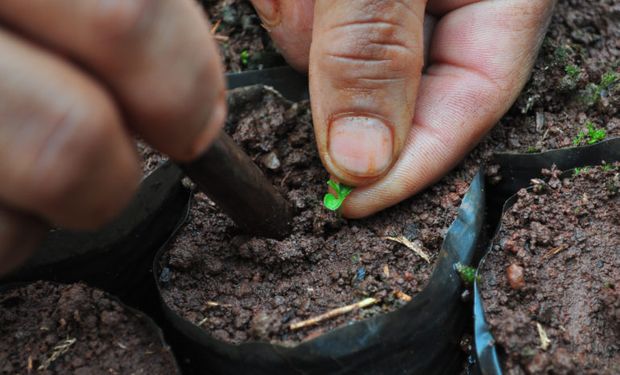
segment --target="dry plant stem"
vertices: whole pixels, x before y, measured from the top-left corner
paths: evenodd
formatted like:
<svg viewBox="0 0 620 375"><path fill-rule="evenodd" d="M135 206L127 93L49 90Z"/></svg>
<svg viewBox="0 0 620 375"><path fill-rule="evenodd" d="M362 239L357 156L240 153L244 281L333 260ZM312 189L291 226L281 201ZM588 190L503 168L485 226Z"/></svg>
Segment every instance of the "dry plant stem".
<svg viewBox="0 0 620 375"><path fill-rule="evenodd" d="M423 251L420 247L414 244L405 237L404 236L400 236L398 237L383 237L383 239L388 240L399 243L407 247L423 259L428 263L431 263L430 256Z"/></svg>
<svg viewBox="0 0 620 375"><path fill-rule="evenodd" d="M326 320L331 319L358 309L365 308L375 304L379 302L379 300L375 298L368 298L353 304L334 309L315 317L299 322L291 324L289 327L292 330L297 330L314 325Z"/></svg>
<svg viewBox="0 0 620 375"><path fill-rule="evenodd" d="M271 238L282 238L290 234L292 218L292 210L287 202L270 183L261 171L235 142L222 131L218 138L204 154L192 162L181 164L183 170L211 200L215 202L237 225L250 234L254 234Z"/></svg>
<svg viewBox="0 0 620 375"><path fill-rule="evenodd" d="M556 255L562 251L568 248L568 246L566 245L560 245L560 246L550 249L544 256L544 258L550 258Z"/></svg>
<svg viewBox="0 0 620 375"><path fill-rule="evenodd" d="M49 358L48 358L38 367L37 371L43 371L47 369L51 363L52 363L62 355L66 353L70 348L77 340L74 338L69 338L56 345L53 349L53 351Z"/></svg>

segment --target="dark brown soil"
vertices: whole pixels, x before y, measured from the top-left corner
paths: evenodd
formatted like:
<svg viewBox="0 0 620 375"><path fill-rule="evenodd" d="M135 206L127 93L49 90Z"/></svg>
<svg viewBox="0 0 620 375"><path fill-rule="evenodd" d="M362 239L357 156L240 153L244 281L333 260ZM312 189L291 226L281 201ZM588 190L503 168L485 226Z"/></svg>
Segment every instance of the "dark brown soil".
<svg viewBox="0 0 620 375"><path fill-rule="evenodd" d="M251 4L248 0L201 0L204 6L212 25L216 26L214 33L222 54L225 67L227 72L236 72L247 70L263 69L269 67L285 65L284 60L276 49L267 32L263 27Z"/></svg>
<svg viewBox="0 0 620 375"><path fill-rule="evenodd" d="M580 132L586 130L588 120L596 128L605 130L607 138L620 135L620 2L616 0L559 0L550 27L534 69L531 79L511 110L495 128L491 135L493 142L497 142L496 149L502 151L535 152L572 146ZM601 79L606 74L611 77L615 72L616 76L615 82L609 85L601 85ZM572 65L576 68L572 75L565 70ZM586 144L586 139L578 144Z"/></svg>
<svg viewBox="0 0 620 375"><path fill-rule="evenodd" d="M196 194L189 224L183 229L164 258L161 279L164 299L169 306L190 321L198 324L217 338L234 343L256 340L267 340L290 343L310 338L344 324L397 309L405 303L393 296L398 290L412 296L422 290L433 268L407 247L383 238L403 236L421 248L435 260L447 229L455 217L462 198L481 161L472 155L462 166L425 192L394 207L365 220L348 221L321 206L328 176L318 158L313 135L310 112L306 103L289 105L269 91L262 99L233 112L227 127L237 143L241 144L296 209L293 234L283 240L245 237L203 194ZM294 332L289 329L289 324L318 315L335 308L358 302L367 297L376 297L382 301L372 307L347 314L310 328Z"/></svg>
<svg viewBox="0 0 620 375"><path fill-rule="evenodd" d="M153 148L142 140L137 140L136 143L140 160L142 165L143 175L146 176L158 167L168 160L168 157Z"/></svg>
<svg viewBox="0 0 620 375"><path fill-rule="evenodd" d="M505 366L508 374L536 373L543 374L620 374L620 163L616 163L614 168L610 165L580 171L575 177L558 179L557 172L546 172L552 176L549 182L518 193L518 200L503 216L501 229L481 269L482 280L481 288L486 314L496 341L506 352ZM537 324L545 331L550 341L549 348L543 350Z"/></svg>
<svg viewBox="0 0 620 375"><path fill-rule="evenodd" d="M159 337L146 322L101 291L87 287L83 284L57 285L44 282L39 282L5 292L0 295L0 374L74 374L78 375L95 374L175 374L176 370L173 357L168 348L163 347Z"/></svg>

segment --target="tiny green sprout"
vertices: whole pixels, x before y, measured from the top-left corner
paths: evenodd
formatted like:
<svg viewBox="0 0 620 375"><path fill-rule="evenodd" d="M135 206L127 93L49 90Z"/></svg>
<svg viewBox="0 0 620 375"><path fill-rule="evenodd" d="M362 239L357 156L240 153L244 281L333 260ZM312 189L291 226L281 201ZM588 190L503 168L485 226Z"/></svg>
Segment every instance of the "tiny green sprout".
<svg viewBox="0 0 620 375"><path fill-rule="evenodd" d="M352 192L353 188L336 182L330 179L327 183L335 192L336 196L330 193L325 194L323 201L325 207L330 210L334 211L338 210L344 201L347 196Z"/></svg>
<svg viewBox="0 0 620 375"><path fill-rule="evenodd" d="M601 88L607 89L608 88L613 84L620 80L620 74L616 73L612 71L608 71L610 72L607 72L602 75L600 84Z"/></svg>
<svg viewBox="0 0 620 375"><path fill-rule="evenodd" d="M565 66L565 71L568 75L570 77L574 79L578 77L580 73L580 68L575 65L571 64Z"/></svg>
<svg viewBox="0 0 620 375"><path fill-rule="evenodd" d="M529 153L535 153L539 152L539 149L535 146L530 146L528 147L526 152Z"/></svg>
<svg viewBox="0 0 620 375"><path fill-rule="evenodd" d="M476 276L476 269L473 267L464 265L460 263L457 263L453 266L458 273L463 282L467 285L473 285L474 281L481 281L479 276Z"/></svg>
<svg viewBox="0 0 620 375"><path fill-rule="evenodd" d="M577 146L581 144L585 141L588 144L594 144L600 142L606 138L606 133L605 129L600 128L596 128L590 120L586 122L587 131L580 131L577 136L573 140L573 145Z"/></svg>
<svg viewBox="0 0 620 375"><path fill-rule="evenodd" d="M249 53L247 50L243 50L240 54L240 59L243 66L247 66L249 62Z"/></svg>
<svg viewBox="0 0 620 375"><path fill-rule="evenodd" d="M590 168L586 166L587 167L576 167L574 170L574 174L572 175L576 176L582 173L584 173L588 172Z"/></svg>
<svg viewBox="0 0 620 375"><path fill-rule="evenodd" d="M613 164L611 164L603 162L602 167L602 171L607 172L615 170L615 168Z"/></svg>

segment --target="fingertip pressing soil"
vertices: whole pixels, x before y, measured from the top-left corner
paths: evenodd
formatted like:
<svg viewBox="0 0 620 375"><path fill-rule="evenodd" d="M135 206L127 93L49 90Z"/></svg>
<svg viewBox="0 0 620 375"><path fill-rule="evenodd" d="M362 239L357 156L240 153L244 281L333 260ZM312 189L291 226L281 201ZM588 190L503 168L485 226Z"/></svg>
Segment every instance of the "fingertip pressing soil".
<svg viewBox="0 0 620 375"><path fill-rule="evenodd" d="M590 137L579 138L579 132L588 133L588 122L595 129L604 130L607 138L620 135L620 3L616 0L560 0L557 5L547 34L536 62L530 80L512 108L494 129L490 136L498 151L523 152L539 152L589 143Z"/></svg>
<svg viewBox="0 0 620 375"><path fill-rule="evenodd" d="M174 358L168 348L164 347L158 334L145 320L99 290L87 287L83 284L61 285L44 282L36 283L2 292L0 298L0 374L74 374L78 375L95 374L177 374Z"/></svg>
<svg viewBox="0 0 620 375"><path fill-rule="evenodd" d="M515 203L503 216L500 230L480 270L482 277L481 290L486 316L495 340L505 354L505 369L508 374L545 373L620 374L620 163L582 170L574 177L559 178L557 171L546 172L552 176L548 183L540 184L529 190L521 190ZM541 326L550 341L549 347L545 349L536 324Z"/></svg>
<svg viewBox="0 0 620 375"><path fill-rule="evenodd" d="M224 65L227 72L238 72L246 70L259 70L265 68L285 65L284 59L277 51L267 31L261 24L260 20L249 1L245 0L202 0L201 2L214 28L213 33L222 53Z"/></svg>
<svg viewBox="0 0 620 375"><path fill-rule="evenodd" d="M251 89L236 91L230 98L231 116L226 129L257 163L273 183L296 209L293 234L282 240L247 237L201 193L195 195L190 221L177 236L163 258L160 280L164 300L170 308L219 339L233 343L261 340L290 344L311 338L341 325L398 309L406 303L393 294L398 291L413 296L422 290L433 269L435 260L446 232L456 216L461 200L480 164L479 152L437 184L417 196L367 219L350 221L322 207L322 197L326 192L328 175L321 164L316 149L308 103L289 104L268 89L260 95L247 95ZM309 328L293 331L289 325L362 300L368 297L379 298L381 302L371 307L346 314ZM408 247L386 239L386 237L403 237L432 257L430 265ZM239 96L251 97L244 106L234 99Z"/></svg>

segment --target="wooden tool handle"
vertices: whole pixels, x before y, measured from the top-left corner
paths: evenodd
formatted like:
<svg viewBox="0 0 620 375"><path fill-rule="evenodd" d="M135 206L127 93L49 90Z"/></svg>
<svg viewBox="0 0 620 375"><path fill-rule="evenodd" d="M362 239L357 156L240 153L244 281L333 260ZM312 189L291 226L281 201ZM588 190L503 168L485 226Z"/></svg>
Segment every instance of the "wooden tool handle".
<svg viewBox="0 0 620 375"><path fill-rule="evenodd" d="M273 238L282 238L290 233L293 212L287 201L278 193L262 172L234 141L222 131L219 137L203 155L193 162L180 165L185 172L209 198L215 202L235 223L248 233Z"/></svg>

